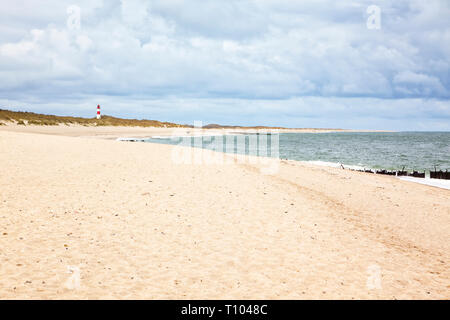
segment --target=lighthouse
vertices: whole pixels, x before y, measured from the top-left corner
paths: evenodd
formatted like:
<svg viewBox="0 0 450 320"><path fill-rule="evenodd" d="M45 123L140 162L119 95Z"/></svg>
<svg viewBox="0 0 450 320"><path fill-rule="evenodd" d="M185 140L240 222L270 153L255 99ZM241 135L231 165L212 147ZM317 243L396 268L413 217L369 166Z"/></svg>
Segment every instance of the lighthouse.
<svg viewBox="0 0 450 320"><path fill-rule="evenodd" d="M97 107L97 113L96 117L97 119L101 119L100 106L99 104Z"/></svg>

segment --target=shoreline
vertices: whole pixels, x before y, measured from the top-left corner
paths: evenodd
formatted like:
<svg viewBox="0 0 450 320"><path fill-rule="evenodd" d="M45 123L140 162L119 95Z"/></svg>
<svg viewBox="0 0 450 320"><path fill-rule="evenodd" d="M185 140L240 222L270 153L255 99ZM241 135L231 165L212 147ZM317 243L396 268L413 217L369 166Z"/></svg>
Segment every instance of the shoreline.
<svg viewBox="0 0 450 320"><path fill-rule="evenodd" d="M352 171L359 171L370 170L373 174L377 174L377 169L368 166L364 167L359 165L353 165L344 163L330 162L318 160L309 160L311 161L292 159L284 159L289 161L293 161L305 164L312 164L318 166L322 166L336 168L340 168ZM430 170L424 170L425 174L425 178L418 178L410 176L400 176L394 175L393 177L402 180L444 189L450 190L450 180L440 179L433 179L429 177ZM148 139L158 139L165 140L171 136L152 136L150 137L143 138L127 137L120 137L116 139L116 141L127 142L132 142L155 143L147 140ZM210 137L226 135L249 134L244 132L236 132L221 134L212 134L204 132L204 134L189 135L181 136L172 136L177 138L190 137ZM227 154L225 151L218 151ZM276 158L280 160L283 160L282 158Z"/></svg>
<svg viewBox="0 0 450 320"><path fill-rule="evenodd" d="M73 125L41 126L31 125L23 126L9 123L0 127L0 131L3 130L15 132L34 133L66 136L96 138L128 142L126 141L143 142L142 140L156 137L161 139L174 136L174 132L176 132L175 137L184 137L218 136L244 134L261 133L269 132L265 129L258 130L252 129L245 130L239 129L189 128L134 127L104 126L91 126ZM327 133L336 132L387 133L395 131L375 130L365 130L343 129L334 130L326 129L273 129L277 132L284 133ZM422 184L445 189L450 189L450 181L439 179L416 179L412 177L407 177L406 181ZM292 159L288 159L291 161L296 161L314 164L320 166L326 166L340 168L342 164L347 169L354 170L363 169L363 167L355 165L340 163L329 163L318 160L305 161ZM367 166L366 169L376 170Z"/></svg>
<svg viewBox="0 0 450 320"><path fill-rule="evenodd" d="M375 168L365 167L355 165L351 165L343 163L335 163L317 160L308 161L292 159L273 158L267 157L269 159L277 159L280 161L291 161L296 162L302 164L308 164L316 166L320 166L334 168L356 172L360 172L364 169L373 171L372 174L377 175L382 175L377 173ZM425 173L429 172L427 177L427 173L425 178L418 178L410 176L392 176L390 177L405 181L421 184L446 190L450 190L450 180L440 179L435 179L429 178L429 174L430 170L425 170ZM126 142L132 142L151 143L155 143L144 140L146 138L133 138L119 138L115 141ZM237 155L233 153L227 153L223 151L214 151L228 155ZM203 135L207 137L213 137L210 135ZM203 137L200 135L198 136L192 136L195 137ZM203 148L199 148L202 150L208 150ZM266 158L261 156L257 157ZM165 145L171 145L170 143ZM154 137L150 137L154 139Z"/></svg>
<svg viewBox="0 0 450 320"><path fill-rule="evenodd" d="M92 137L114 139L127 136L134 136L140 138L160 135L161 136L172 136L175 131L179 135L194 135L203 132L208 132L209 135L249 134L254 133L274 132L285 133L321 133L344 132L393 132L395 131L377 130L332 129L274 129L252 129L238 128L234 129L196 128L181 127L177 128L151 127L96 126L70 125L41 126L33 125L28 125L24 126L10 123L0 126L0 130L16 132L23 132L56 135L86 137Z"/></svg>

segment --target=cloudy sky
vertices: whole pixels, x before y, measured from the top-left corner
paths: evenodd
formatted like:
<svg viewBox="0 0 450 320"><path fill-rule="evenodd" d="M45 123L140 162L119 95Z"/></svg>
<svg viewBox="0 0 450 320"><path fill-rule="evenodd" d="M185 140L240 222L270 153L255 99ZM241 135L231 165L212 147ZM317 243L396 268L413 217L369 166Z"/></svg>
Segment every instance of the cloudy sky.
<svg viewBox="0 0 450 320"><path fill-rule="evenodd" d="M411 130L450 130L450 0L339 1L327 0L106 0L66 1L17 0L0 2L0 108L66 115L95 116L95 106L100 103L105 114L133 118L145 118L191 124L195 120L211 123L251 125L278 125L292 127L312 127Z"/></svg>

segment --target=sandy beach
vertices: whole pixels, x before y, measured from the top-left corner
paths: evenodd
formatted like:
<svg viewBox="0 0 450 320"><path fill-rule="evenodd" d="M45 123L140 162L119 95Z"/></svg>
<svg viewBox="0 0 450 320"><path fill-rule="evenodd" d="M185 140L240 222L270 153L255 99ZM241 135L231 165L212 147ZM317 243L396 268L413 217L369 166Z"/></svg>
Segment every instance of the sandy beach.
<svg viewBox="0 0 450 320"><path fill-rule="evenodd" d="M144 136L170 134L170 129L65 126L45 127L10 126L0 126L0 299L337 299L450 299L450 191L385 176L367 174L285 160L277 161L278 170L273 174L261 174L259 163L229 161L225 164L178 164L171 160L177 146L114 141L119 136Z"/></svg>
<svg viewBox="0 0 450 320"><path fill-rule="evenodd" d="M25 126L13 124L5 121L0 123L0 129L4 131L33 133L78 137L91 137L109 139L116 139L120 137L143 137L160 136L183 135L193 135L200 134L211 135L218 134L216 135L262 132L266 130L262 129L240 128L230 129L232 128L213 129L191 128L187 127L181 128L147 127L131 127L109 126L84 126L76 124L71 125L41 126L37 126L31 125ZM315 133L338 132L388 132L381 130L362 130L340 129L274 129L266 129L270 131L274 130L281 133Z"/></svg>

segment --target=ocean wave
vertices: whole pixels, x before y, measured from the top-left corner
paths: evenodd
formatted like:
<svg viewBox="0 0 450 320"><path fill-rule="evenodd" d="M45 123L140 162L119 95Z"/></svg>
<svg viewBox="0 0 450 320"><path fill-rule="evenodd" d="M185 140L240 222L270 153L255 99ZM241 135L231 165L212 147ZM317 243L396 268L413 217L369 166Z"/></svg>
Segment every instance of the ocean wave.
<svg viewBox="0 0 450 320"><path fill-rule="evenodd" d="M143 142L147 140L147 138L141 138L125 137L120 137L116 139L116 141L135 142Z"/></svg>
<svg viewBox="0 0 450 320"><path fill-rule="evenodd" d="M301 161L303 162L321 166L332 167L336 168L340 168L344 167L345 169L358 170L373 170L373 169L369 167L365 167L356 165L349 165L341 163L333 162L321 161L315 160L317 161Z"/></svg>
<svg viewBox="0 0 450 320"><path fill-rule="evenodd" d="M166 140L182 138L200 138L217 137L229 135L236 135L234 134L210 134L208 135L186 135L168 136L151 136L152 139L157 139Z"/></svg>

